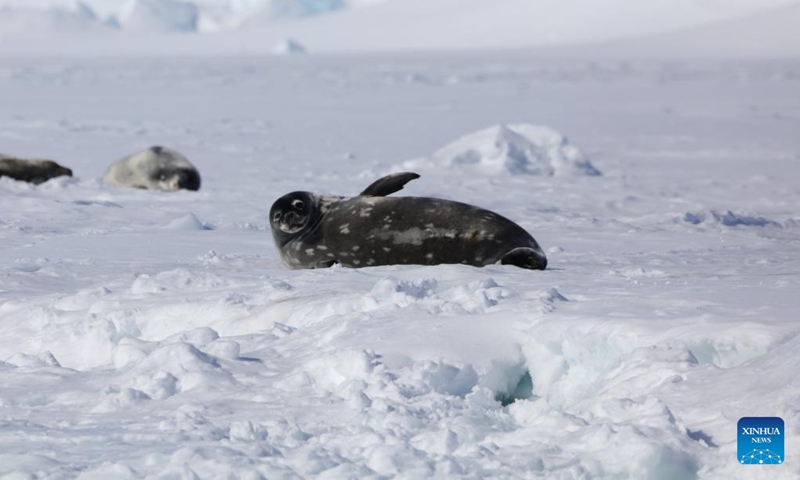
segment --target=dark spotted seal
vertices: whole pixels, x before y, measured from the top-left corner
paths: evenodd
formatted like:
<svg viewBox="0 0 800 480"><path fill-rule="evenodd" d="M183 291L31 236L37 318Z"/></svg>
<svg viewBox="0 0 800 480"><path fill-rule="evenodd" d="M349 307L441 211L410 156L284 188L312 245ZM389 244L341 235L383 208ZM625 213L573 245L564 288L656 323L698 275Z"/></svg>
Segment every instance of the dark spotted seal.
<svg viewBox="0 0 800 480"><path fill-rule="evenodd" d="M103 182L117 186L168 191L176 191L181 189L192 190L199 190L201 182L200 176L196 168L180 153L175 150L160 146L153 146L147 150L131 155L116 162L110 166L103 178Z"/></svg>
<svg viewBox="0 0 800 480"><path fill-rule="evenodd" d="M369 186L358 196L350 198L305 192L292 192L278 199L270 209L270 220L273 236L283 263L293 269L328 267L336 263L349 267L406 264L430 265L441 264L466 264L477 266L496 264L509 264L528 269L544 269L547 264L546 256L534 238L520 226L496 213L463 203L434 198L412 197L387 197L403 188L406 183L419 177L417 173L405 172L383 177Z"/></svg>
<svg viewBox="0 0 800 480"><path fill-rule="evenodd" d="M41 184L52 178L63 176L72 176L72 171L68 168L64 167L53 161L44 159L27 159L19 158L4 154L0 154L0 177L7 177L35 184Z"/></svg>

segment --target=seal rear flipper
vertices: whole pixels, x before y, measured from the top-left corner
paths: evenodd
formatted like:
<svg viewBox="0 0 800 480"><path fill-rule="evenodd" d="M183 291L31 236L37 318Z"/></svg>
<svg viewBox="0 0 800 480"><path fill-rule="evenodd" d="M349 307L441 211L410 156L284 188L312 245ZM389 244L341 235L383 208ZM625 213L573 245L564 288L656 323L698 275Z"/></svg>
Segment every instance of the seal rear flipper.
<svg viewBox="0 0 800 480"><path fill-rule="evenodd" d="M542 252L529 247L519 247L510 251L501 257L499 264L508 265L508 264L523 268L535 270L544 270L547 265L547 260L545 256Z"/></svg>
<svg viewBox="0 0 800 480"><path fill-rule="evenodd" d="M320 260L315 264L314 268L329 268L333 266L338 263L340 263L336 260Z"/></svg>
<svg viewBox="0 0 800 480"><path fill-rule="evenodd" d="M404 187L405 184L412 180L419 178L419 174L411 172L402 172L385 176L377 180L371 184L363 191L358 195L363 196L387 196L400 190Z"/></svg>

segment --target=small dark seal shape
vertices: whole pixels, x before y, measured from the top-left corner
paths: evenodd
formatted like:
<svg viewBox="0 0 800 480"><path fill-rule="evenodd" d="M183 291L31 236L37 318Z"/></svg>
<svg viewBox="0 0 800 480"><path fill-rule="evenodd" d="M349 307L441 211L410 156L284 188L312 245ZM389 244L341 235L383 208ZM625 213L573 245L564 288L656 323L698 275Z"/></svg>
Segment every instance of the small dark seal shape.
<svg viewBox="0 0 800 480"><path fill-rule="evenodd" d="M0 154L0 177L6 176L18 180L36 184L41 184L52 178L63 176L72 176L72 170L61 165L51 160L43 159L25 159L3 154Z"/></svg>
<svg viewBox="0 0 800 480"><path fill-rule="evenodd" d="M166 191L176 191L182 189L197 191L200 187L201 181L200 176L196 168L180 153L176 150L160 146L154 146L144 151L137 153L122 159L111 165L103 177L103 182L117 186Z"/></svg>
<svg viewBox="0 0 800 480"><path fill-rule="evenodd" d="M440 199L419 197L387 197L403 188L406 183L419 177L417 173L405 172L386 176L374 182L358 196L350 198L298 191L282 196L271 206L270 223L276 245L284 265L293 269L328 267L337 263L350 268L384 265L410 264L425 265L448 264L467 264L479 267L498 263L538 270L546 269L546 256L534 238L520 226L496 213L463 203Z"/></svg>

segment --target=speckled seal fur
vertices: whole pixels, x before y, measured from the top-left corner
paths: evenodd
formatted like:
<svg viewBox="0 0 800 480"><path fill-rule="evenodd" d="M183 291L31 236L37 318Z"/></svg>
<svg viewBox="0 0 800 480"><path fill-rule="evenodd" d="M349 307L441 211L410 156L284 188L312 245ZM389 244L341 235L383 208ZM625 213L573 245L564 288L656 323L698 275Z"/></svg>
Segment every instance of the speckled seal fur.
<svg viewBox="0 0 800 480"><path fill-rule="evenodd" d="M536 240L520 226L496 213L468 204L440 199L420 197L388 197L410 181L419 177L417 173L405 172L383 177L369 186L358 196L350 198L299 191L287 194L277 200L270 209L270 224L277 249L284 264L291 269L324 268L337 263L352 268L384 265L415 264L419 265L460 264L483 266L494 264L511 264L523 268L539 270L546 268L547 259Z"/></svg>
<svg viewBox="0 0 800 480"><path fill-rule="evenodd" d="M36 184L41 184L52 178L63 176L72 177L72 170L57 163L51 160L43 159L26 159L0 153L0 177L8 177L18 180Z"/></svg>
<svg viewBox="0 0 800 480"><path fill-rule="evenodd" d="M160 146L154 146L146 150L126 157L112 164L103 177L104 182L116 186L166 191L189 190L199 190L201 183L200 175L195 167L180 153L176 150Z"/></svg>

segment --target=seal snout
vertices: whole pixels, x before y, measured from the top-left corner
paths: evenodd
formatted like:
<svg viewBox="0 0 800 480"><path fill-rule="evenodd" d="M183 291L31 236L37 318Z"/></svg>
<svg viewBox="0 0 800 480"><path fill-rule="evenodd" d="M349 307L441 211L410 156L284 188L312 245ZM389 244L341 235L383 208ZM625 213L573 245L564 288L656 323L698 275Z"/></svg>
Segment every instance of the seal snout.
<svg viewBox="0 0 800 480"><path fill-rule="evenodd" d="M282 224L283 225L284 225L292 226L298 223L299 215L293 211L289 211L283 215Z"/></svg>
<svg viewBox="0 0 800 480"><path fill-rule="evenodd" d="M293 233L302 229L306 224L308 216L291 210L280 215L279 226L282 231L289 233Z"/></svg>

